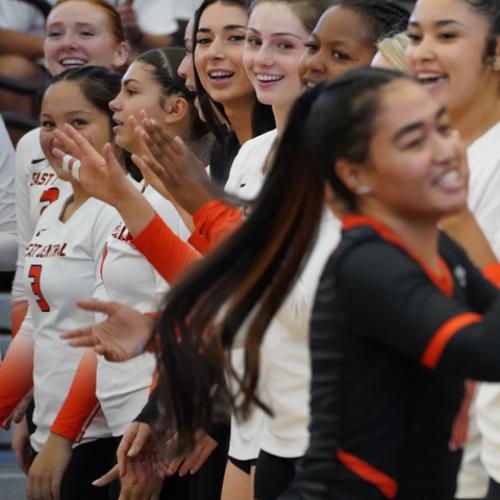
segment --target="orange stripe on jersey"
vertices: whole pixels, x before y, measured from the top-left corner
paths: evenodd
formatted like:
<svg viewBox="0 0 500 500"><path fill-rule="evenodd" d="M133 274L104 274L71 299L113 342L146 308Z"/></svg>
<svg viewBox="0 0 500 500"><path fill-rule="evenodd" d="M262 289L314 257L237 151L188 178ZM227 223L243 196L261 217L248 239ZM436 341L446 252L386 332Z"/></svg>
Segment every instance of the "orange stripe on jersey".
<svg viewBox="0 0 500 500"><path fill-rule="evenodd" d="M500 287L500 263L493 263L482 270L484 277L491 281L495 286Z"/></svg>
<svg viewBox="0 0 500 500"><path fill-rule="evenodd" d="M463 313L449 319L437 330L424 352L421 359L421 363L428 368L435 368L439 361L445 348L454 335L464 328L472 324L482 321L482 316L475 313Z"/></svg>
<svg viewBox="0 0 500 500"><path fill-rule="evenodd" d="M397 481L365 461L357 457L342 450L337 450L337 457L343 465L359 477L377 487L383 494L387 498L392 499L396 498L398 487Z"/></svg>
<svg viewBox="0 0 500 500"><path fill-rule="evenodd" d="M453 293L453 278L444 260L439 255L437 263L441 273L436 272L430 267L401 240L387 228L377 220L369 216L361 215L347 215L342 218L343 228L347 230L360 226L370 226L384 239L402 248L424 271L439 290L448 297L451 297Z"/></svg>
<svg viewBox="0 0 500 500"><path fill-rule="evenodd" d="M96 394L96 386L97 356L93 349L87 349L82 356L69 391L63 404L60 409L58 414L51 427L51 432L58 434L72 441L76 441L81 438L83 432L94 416L99 403Z"/></svg>

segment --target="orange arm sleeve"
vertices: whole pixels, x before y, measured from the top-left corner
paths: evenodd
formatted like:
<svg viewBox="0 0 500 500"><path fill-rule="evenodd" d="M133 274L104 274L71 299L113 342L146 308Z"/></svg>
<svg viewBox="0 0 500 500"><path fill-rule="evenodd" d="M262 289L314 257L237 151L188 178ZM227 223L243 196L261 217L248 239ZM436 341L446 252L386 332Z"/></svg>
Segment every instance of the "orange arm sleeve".
<svg viewBox="0 0 500 500"><path fill-rule="evenodd" d="M0 366L0 422L2 425L23 398L33 386L33 359L34 349L32 336L28 334L21 333L12 339L11 343L4 359Z"/></svg>
<svg viewBox="0 0 500 500"><path fill-rule="evenodd" d="M21 301L13 301L11 308L11 329L12 337L15 337L18 332L23 321L26 315L28 308L28 301L23 300Z"/></svg>
<svg viewBox="0 0 500 500"><path fill-rule="evenodd" d="M191 236L188 245L174 234L157 213L147 227L136 237L130 242L140 251L167 282L171 283L193 263L200 258L200 253L205 254L214 247L241 224L241 214L239 210L229 206L218 200L203 205L194 215L195 230Z"/></svg>
<svg viewBox="0 0 500 500"><path fill-rule="evenodd" d="M52 425L50 431L64 437L74 442L80 440L86 428L94 416L99 406L99 402L96 395L96 384L97 356L93 349L87 349L84 353L81 359L68 394L57 416Z"/></svg>
<svg viewBox="0 0 500 500"><path fill-rule="evenodd" d="M241 225L242 220L240 210L234 207L230 206L219 200L214 200L207 203L198 209L193 216L193 220L195 229L188 242L201 253L205 254L216 246L224 239Z"/></svg>
<svg viewBox="0 0 500 500"><path fill-rule="evenodd" d="M496 262L494 263L489 265L482 270L483 276L491 281L495 286L500 287L500 263Z"/></svg>

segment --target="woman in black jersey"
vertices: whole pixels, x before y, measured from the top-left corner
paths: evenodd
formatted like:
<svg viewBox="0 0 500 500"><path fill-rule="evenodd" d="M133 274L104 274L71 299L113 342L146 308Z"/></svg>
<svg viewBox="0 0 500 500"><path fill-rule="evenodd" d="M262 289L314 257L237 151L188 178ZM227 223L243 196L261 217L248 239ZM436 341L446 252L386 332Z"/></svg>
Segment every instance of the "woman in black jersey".
<svg viewBox="0 0 500 500"><path fill-rule="evenodd" d="M295 484L285 499L452 499L460 454L450 448L453 426L464 392L464 377L486 380L500 380L500 358L495 330L500 328L499 292L471 263L461 248L437 229L438 220L465 207L467 189L467 167L461 139L451 127L445 111L416 82L398 73L373 69L358 69L306 93L295 104L264 188L246 224L172 290L157 330L164 360L160 375L160 403L172 410L158 422L158 427L177 430L180 447L190 447L195 430L218 414L226 393L220 371L225 350L250 312L246 374L239 380L245 399L240 408L243 414L254 401L254 390L258 375L259 348L264 330L289 290L311 243L320 218L325 181L329 198L345 213L343 239L327 265L318 290L311 328L311 346L313 367L311 441L309 450L299 465ZM237 254L240 264L221 276L221 269Z"/></svg>

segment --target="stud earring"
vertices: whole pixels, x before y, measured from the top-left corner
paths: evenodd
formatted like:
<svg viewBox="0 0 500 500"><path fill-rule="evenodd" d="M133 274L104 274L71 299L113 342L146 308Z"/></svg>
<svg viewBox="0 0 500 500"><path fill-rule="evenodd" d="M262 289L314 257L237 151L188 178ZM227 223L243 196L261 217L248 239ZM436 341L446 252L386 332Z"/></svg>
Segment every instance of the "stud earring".
<svg viewBox="0 0 500 500"><path fill-rule="evenodd" d="M372 190L370 186L366 185L364 186L360 186L357 191L357 194L360 195L369 194Z"/></svg>

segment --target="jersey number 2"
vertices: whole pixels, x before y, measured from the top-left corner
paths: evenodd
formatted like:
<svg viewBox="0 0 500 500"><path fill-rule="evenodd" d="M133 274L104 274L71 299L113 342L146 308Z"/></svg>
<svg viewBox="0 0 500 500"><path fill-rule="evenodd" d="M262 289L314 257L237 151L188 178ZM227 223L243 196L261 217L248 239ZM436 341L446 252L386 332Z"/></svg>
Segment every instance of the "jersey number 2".
<svg viewBox="0 0 500 500"><path fill-rule="evenodd" d="M50 308L41 291L40 282L41 275L42 271L42 265L31 265L29 270L28 277L31 278L31 288L34 294L37 298L37 303L39 307L42 312L49 312Z"/></svg>

